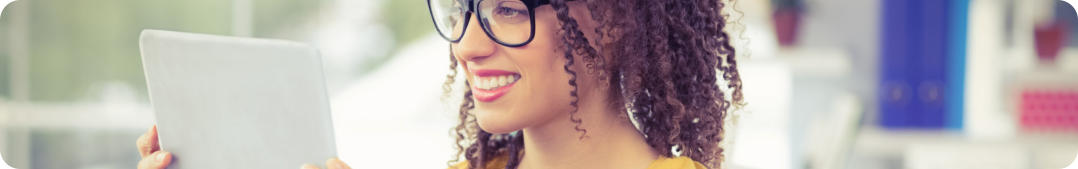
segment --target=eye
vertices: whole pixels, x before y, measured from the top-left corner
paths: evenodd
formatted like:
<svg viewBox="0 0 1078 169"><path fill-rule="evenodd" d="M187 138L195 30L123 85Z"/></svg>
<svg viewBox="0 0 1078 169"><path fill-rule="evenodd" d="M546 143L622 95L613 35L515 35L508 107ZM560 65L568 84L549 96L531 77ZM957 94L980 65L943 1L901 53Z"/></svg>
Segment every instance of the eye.
<svg viewBox="0 0 1078 169"><path fill-rule="evenodd" d="M515 17L524 13L527 13L527 11L524 11L506 7L500 7L496 9L495 9L494 13L499 16L504 17Z"/></svg>
<svg viewBox="0 0 1078 169"><path fill-rule="evenodd" d="M498 20L502 23L519 23L527 20L529 16L529 12L526 6L522 2L518 1L502 1L498 2L492 12L496 20Z"/></svg>

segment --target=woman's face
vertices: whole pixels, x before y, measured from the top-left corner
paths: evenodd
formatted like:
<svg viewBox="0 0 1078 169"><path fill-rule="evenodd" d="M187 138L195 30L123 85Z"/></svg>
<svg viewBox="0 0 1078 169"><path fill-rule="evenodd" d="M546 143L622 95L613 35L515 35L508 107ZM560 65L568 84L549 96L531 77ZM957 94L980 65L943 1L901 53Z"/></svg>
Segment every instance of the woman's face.
<svg viewBox="0 0 1078 169"><path fill-rule="evenodd" d="M451 44L454 55L465 70L475 103L474 113L481 128L489 133L507 133L543 123L566 113L571 110L569 93L572 87L567 83L571 76L564 70L566 59L563 52L559 52L558 45L562 44L558 37L558 21L550 4L535 8L535 38L525 46L517 47L506 47L495 42L484 33L474 14L460 42Z"/></svg>

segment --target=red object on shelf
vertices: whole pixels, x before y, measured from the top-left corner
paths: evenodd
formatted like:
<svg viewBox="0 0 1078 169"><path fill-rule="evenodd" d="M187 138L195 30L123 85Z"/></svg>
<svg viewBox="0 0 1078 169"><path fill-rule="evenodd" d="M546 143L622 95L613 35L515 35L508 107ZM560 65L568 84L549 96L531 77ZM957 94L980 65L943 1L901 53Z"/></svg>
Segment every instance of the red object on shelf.
<svg viewBox="0 0 1078 169"><path fill-rule="evenodd" d="M1021 92L1019 112L1020 119L1019 124L1024 130L1031 131L1055 131L1078 132L1078 89L1056 89L1041 88L1037 89L1026 89Z"/></svg>
<svg viewBox="0 0 1078 169"><path fill-rule="evenodd" d="M779 44L780 46L785 47L793 46L796 42L801 18L801 12L796 8L780 8L775 10L772 17L774 26Z"/></svg>
<svg viewBox="0 0 1078 169"><path fill-rule="evenodd" d="M1036 24L1034 30L1034 43L1039 60L1046 62L1054 62L1058 56L1060 51L1066 42L1068 32L1067 26L1065 22L1057 21L1053 21L1048 23Z"/></svg>

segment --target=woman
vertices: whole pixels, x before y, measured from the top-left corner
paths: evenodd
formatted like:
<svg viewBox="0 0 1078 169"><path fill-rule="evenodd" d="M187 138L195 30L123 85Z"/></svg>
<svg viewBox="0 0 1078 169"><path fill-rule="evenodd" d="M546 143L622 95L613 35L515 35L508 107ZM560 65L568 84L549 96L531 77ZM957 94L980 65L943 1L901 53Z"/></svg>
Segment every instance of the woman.
<svg viewBox="0 0 1078 169"><path fill-rule="evenodd" d="M460 124L453 129L460 159L451 161L451 169L500 169L629 168L674 169L718 168L722 160L723 121L726 114L742 102L741 85L734 52L725 29L727 17L721 11L726 4L717 0L623 0L613 1L587 0L428 0L428 5L437 30L450 44L450 74L444 86L448 92L459 67L467 80L459 116ZM142 169L162 168L170 163L172 155L157 149L155 129L151 128L138 142L143 159L138 167ZM329 159L325 165L332 169L350 168L339 160ZM318 168L306 164L303 168Z"/></svg>

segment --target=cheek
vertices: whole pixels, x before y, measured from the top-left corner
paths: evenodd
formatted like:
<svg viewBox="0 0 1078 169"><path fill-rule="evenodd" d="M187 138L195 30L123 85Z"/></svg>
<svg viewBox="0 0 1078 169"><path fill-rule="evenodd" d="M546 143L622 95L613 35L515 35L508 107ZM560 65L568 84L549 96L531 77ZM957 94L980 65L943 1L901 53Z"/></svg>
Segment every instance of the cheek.
<svg viewBox="0 0 1078 169"><path fill-rule="evenodd" d="M560 71L558 72L546 72L537 74L533 73L519 83L513 94L507 98L512 100L506 105L510 106L506 109L486 108L478 108L478 121L481 128L488 132L495 133L506 133L545 123L551 120L557 120L568 112L571 107L570 103L571 99L569 92L570 88L567 75Z"/></svg>
<svg viewBox="0 0 1078 169"><path fill-rule="evenodd" d="M491 106L478 110L478 122L485 131L493 133L507 133L550 121L559 119L571 109L570 101L572 97L570 95L571 87L568 82L570 76L564 71L565 59L562 51L557 51L555 45L559 44L555 37L552 28L537 27L536 38L526 46L517 48L503 48L509 58L520 72L523 78L516 85L514 91L506 96L509 102L504 109Z"/></svg>

